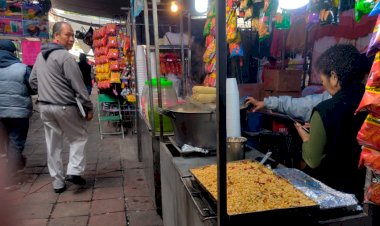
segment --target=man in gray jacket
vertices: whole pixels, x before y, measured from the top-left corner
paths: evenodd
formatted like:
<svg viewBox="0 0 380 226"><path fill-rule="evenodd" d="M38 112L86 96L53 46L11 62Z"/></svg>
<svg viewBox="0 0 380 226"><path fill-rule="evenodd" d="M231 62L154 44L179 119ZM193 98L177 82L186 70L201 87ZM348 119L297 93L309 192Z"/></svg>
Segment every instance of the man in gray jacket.
<svg viewBox="0 0 380 226"><path fill-rule="evenodd" d="M26 142L29 125L29 118L32 114L32 101L30 96L33 92L27 87L30 87L28 82L30 71L26 65L21 63L15 54L16 48L11 40L0 40L0 121L2 124L2 129L6 130L1 132L2 136L7 134L7 138L2 137L1 142L7 142L6 144L1 143L0 147L7 147L8 168L9 172L7 174L9 177L8 185L12 185L17 182L16 173L24 168L26 159L22 154Z"/></svg>
<svg viewBox="0 0 380 226"><path fill-rule="evenodd" d="M72 27L67 22L56 22L53 27L53 42L43 45L33 68L30 79L30 84L33 90L37 91L41 118L44 124L47 147L47 156L49 173L53 179L53 187L56 193L61 193L66 190L65 178L61 156L64 138L67 138L70 147L69 162L67 167L66 180L75 184L83 185L87 182L81 176L85 169L85 153L84 149L88 139L88 135L85 123L93 118L93 106L83 81L83 77L78 65L73 56L67 51L72 48L74 41L74 33ZM76 96L86 111L86 117L82 118L76 106Z"/></svg>

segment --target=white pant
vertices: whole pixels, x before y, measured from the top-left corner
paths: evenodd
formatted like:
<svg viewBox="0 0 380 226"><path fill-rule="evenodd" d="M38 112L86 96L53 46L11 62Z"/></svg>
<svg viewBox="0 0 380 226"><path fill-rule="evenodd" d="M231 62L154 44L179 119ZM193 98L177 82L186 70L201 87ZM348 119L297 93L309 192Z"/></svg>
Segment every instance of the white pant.
<svg viewBox="0 0 380 226"><path fill-rule="evenodd" d="M53 179L53 188L58 189L63 187L65 178L61 155L63 148L63 141L65 137L69 143L70 150L69 161L67 168L67 175L80 175L84 172L86 163L85 162L85 154L84 149L88 139L88 135L86 125L86 121L80 117L78 110L75 106L67 106L45 105L40 104L40 114L44 125L45 133L45 137L47 145L47 160L49 172Z"/></svg>

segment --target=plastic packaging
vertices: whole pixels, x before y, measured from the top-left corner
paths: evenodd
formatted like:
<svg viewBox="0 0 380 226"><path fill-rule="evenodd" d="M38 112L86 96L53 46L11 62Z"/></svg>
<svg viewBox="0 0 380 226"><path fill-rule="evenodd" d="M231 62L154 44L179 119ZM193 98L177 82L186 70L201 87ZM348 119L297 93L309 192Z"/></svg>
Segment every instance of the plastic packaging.
<svg viewBox="0 0 380 226"><path fill-rule="evenodd" d="M380 22L380 17L378 17L375 25L374 28L370 42L368 48L367 52L367 56L371 56L377 53L380 49L380 34L379 30Z"/></svg>
<svg viewBox="0 0 380 226"><path fill-rule="evenodd" d="M364 145L368 147L373 148L377 150L380 150L380 119L374 117L373 115L369 114L363 124L357 135L357 139L359 143L359 144Z"/></svg>
<svg viewBox="0 0 380 226"><path fill-rule="evenodd" d="M160 128L159 121L159 114L156 109L158 106L158 100L157 79L152 77L151 83L147 80L143 89L142 100L141 99L142 108L144 114L149 121L150 121L149 93L149 87L152 83L153 94L154 114L154 127L156 132L159 132ZM173 106L177 103L177 98L176 93L173 87L173 82L165 78L161 78L160 83L161 87L162 105L163 108L167 108ZM164 132L172 132L173 130L171 120L168 116L163 116L163 128ZM152 122L151 123L152 126Z"/></svg>
<svg viewBox="0 0 380 226"><path fill-rule="evenodd" d="M379 174L380 174L380 152L374 149L367 147L363 146L362 149L359 162L359 167L363 167L364 166L372 170L374 173Z"/></svg>
<svg viewBox="0 0 380 226"><path fill-rule="evenodd" d="M115 36L112 36L108 37L107 47L112 48L118 48L118 44L117 37Z"/></svg>
<svg viewBox="0 0 380 226"><path fill-rule="evenodd" d="M368 201L369 201L377 205L380 205L380 183L374 183L373 181L369 187L365 195L365 200Z"/></svg>

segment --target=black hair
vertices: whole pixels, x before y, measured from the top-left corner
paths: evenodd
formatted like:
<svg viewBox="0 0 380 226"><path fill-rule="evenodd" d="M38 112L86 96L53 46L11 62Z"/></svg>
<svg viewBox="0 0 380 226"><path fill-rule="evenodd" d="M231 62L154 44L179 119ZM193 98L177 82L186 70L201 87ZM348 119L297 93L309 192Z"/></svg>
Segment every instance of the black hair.
<svg viewBox="0 0 380 226"><path fill-rule="evenodd" d="M316 64L317 72L322 73L329 78L331 76L331 72L335 72L338 78L340 85L343 87L349 86L353 84L357 84L362 82L366 74L369 73L370 68L368 60L365 55L361 55L357 49L354 46L346 44L340 44L332 47L327 50L321 55Z"/></svg>
<svg viewBox="0 0 380 226"><path fill-rule="evenodd" d="M65 24L70 25L66 22L62 21L58 22L56 22L53 26L52 32L53 38L55 34L60 34L62 29L62 25Z"/></svg>

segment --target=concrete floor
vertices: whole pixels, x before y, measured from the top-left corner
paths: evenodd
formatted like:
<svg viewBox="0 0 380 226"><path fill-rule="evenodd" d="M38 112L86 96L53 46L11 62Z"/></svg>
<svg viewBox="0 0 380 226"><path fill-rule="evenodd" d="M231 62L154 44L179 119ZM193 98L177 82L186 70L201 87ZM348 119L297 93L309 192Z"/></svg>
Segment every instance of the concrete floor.
<svg viewBox="0 0 380 226"><path fill-rule="evenodd" d="M23 183L13 191L0 191L0 219L13 219L13 225L22 226L120 226L128 225L135 226L144 226L163 225L162 220L156 212L153 200L150 198L144 173L144 165L137 160L137 135L132 133L130 128L124 140L120 135L110 135L101 140L99 135L97 114L88 125L89 139L86 149L87 155L87 166L85 176L87 184L84 188L68 183L68 190L61 194L54 193L46 164L46 147L43 126L37 111L32 116L26 147L23 154L29 159L22 179ZM62 155L64 163L67 164L68 154L67 144ZM96 95L93 94L92 98L96 107ZM4 159L1 159L0 165L4 166ZM0 225L5 226L5 221ZM34 109L38 111L38 106Z"/></svg>

